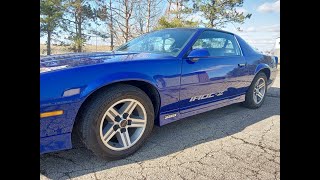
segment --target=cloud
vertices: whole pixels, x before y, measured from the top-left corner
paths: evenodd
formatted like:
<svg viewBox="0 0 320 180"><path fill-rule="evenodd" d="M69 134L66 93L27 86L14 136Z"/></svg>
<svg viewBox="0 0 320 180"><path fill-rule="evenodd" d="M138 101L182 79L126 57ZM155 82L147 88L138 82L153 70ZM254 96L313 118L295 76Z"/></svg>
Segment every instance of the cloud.
<svg viewBox="0 0 320 180"><path fill-rule="evenodd" d="M274 24L262 26L248 26L247 28L243 28L240 32L235 27L229 26L228 28L224 28L224 30L232 32L240 36L241 37L253 47L259 49L259 51L269 51L273 49L275 45L276 42L276 38L280 36L280 24L278 23L279 24Z"/></svg>
<svg viewBox="0 0 320 180"><path fill-rule="evenodd" d="M280 0L278 0L272 3L270 3L268 2L263 4L258 7L257 11L264 13L275 12L280 12Z"/></svg>
<svg viewBox="0 0 320 180"><path fill-rule="evenodd" d="M254 27L250 27L245 30L243 31L250 32L256 32L256 28Z"/></svg>
<svg viewBox="0 0 320 180"><path fill-rule="evenodd" d="M259 49L261 51L269 51L273 49L275 45L276 41L276 40L275 36L270 36L262 37L262 38L260 37L249 35L248 36L240 35L247 43L253 47Z"/></svg>
<svg viewBox="0 0 320 180"><path fill-rule="evenodd" d="M256 44L254 45L261 44L263 45L268 44L273 44L275 43L275 39L271 38L259 38L261 39L255 38L256 39L251 38L253 39L248 39L247 42L251 44Z"/></svg>
<svg viewBox="0 0 320 180"><path fill-rule="evenodd" d="M275 24L273 25L266 26L256 27L251 27L253 26L246 28L248 29L243 30L243 32L280 32L280 24Z"/></svg>

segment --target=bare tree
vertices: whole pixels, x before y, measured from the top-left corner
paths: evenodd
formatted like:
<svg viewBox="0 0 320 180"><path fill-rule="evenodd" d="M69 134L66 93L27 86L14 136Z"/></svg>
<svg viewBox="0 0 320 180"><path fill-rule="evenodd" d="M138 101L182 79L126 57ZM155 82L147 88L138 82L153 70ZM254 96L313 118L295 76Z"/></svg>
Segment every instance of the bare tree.
<svg viewBox="0 0 320 180"><path fill-rule="evenodd" d="M167 15L165 16L169 16L171 12L171 6L173 2L173 0L167 0L168 4L165 14Z"/></svg>
<svg viewBox="0 0 320 180"><path fill-rule="evenodd" d="M110 40L110 50L113 50L114 48L114 38L116 35L116 33L114 25L114 11L113 7L112 0L96 0L96 2L98 6L97 12L99 19L106 23L107 24ZM97 34L101 37L105 38L107 36L99 32L94 32Z"/></svg>
<svg viewBox="0 0 320 180"><path fill-rule="evenodd" d="M115 33L113 19L113 13L112 4L112 0L109 0L109 21L108 25L110 30L110 47L112 51L114 47L114 37Z"/></svg>
<svg viewBox="0 0 320 180"><path fill-rule="evenodd" d="M179 7L181 4L180 0L176 0L176 18L179 19L180 19L180 15L179 11L180 7Z"/></svg>
<svg viewBox="0 0 320 180"><path fill-rule="evenodd" d="M113 11L117 17L117 18L114 19L114 21L121 32L124 40L124 42L128 42L131 37L131 27L133 20L133 11L138 1L134 0L115 0L114 2L117 6L118 7L113 7L114 11Z"/></svg>
<svg viewBox="0 0 320 180"><path fill-rule="evenodd" d="M145 4L143 0L139 0L137 3L135 10L134 9L135 15L135 25L136 23L135 27L138 32L139 35L143 34L144 32L145 34L145 12L146 14L145 9Z"/></svg>
<svg viewBox="0 0 320 180"><path fill-rule="evenodd" d="M152 26L154 26L154 23L152 25L151 22L158 22L157 21L158 19L156 18L159 18L159 14L161 14L161 7L159 6L162 2L162 0L147 0L147 10L146 27L146 32L149 32Z"/></svg>
<svg viewBox="0 0 320 180"><path fill-rule="evenodd" d="M183 18L182 15L183 14L185 13L186 5L190 0L167 0L168 4L168 5L165 12L165 16L170 19L172 18L181 19ZM192 0L193 1L191 2L195 1L196 0ZM170 16L173 15L174 17Z"/></svg>
<svg viewBox="0 0 320 180"><path fill-rule="evenodd" d="M147 33L151 31L156 25L156 23L160 17L162 13L162 9L161 5L164 5L163 0L139 0L136 5L135 12L135 16L134 18L137 23L139 34Z"/></svg>

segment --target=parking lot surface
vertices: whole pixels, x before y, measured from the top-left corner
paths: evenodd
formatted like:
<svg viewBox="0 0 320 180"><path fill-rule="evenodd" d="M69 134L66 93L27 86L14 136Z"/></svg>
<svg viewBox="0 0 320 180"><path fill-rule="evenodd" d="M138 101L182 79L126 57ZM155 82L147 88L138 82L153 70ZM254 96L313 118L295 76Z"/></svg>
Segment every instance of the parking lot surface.
<svg viewBox="0 0 320 180"><path fill-rule="evenodd" d="M78 145L73 149L56 153L40 155L40 179L108 179L112 180L131 179L161 179L165 180L172 179L176 180L185 179L280 179L280 70L276 81L269 90L264 103L260 109L248 109L237 104L200 114L160 127L155 126L152 135L140 150L131 156L121 160L113 161L108 161L100 159L96 157L82 146Z"/></svg>

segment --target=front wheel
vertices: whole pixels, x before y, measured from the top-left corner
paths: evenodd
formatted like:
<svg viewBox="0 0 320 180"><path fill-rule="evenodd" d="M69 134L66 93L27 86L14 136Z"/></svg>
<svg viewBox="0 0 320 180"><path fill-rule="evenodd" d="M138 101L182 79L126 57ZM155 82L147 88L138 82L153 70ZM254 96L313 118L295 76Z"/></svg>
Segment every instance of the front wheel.
<svg viewBox="0 0 320 180"><path fill-rule="evenodd" d="M260 72L261 73L257 74L249 88L246 94L245 99L244 106L254 109L255 108L259 108L262 104L265 98L267 89L267 78L265 74L266 73Z"/></svg>
<svg viewBox="0 0 320 180"><path fill-rule="evenodd" d="M152 130L154 122L154 111L152 102L146 94L139 88L129 85L117 85L104 91L92 98L86 107L81 113L80 119L80 136L87 148L91 150L94 154L107 159L116 159L123 158L135 152L140 147L150 134Z"/></svg>

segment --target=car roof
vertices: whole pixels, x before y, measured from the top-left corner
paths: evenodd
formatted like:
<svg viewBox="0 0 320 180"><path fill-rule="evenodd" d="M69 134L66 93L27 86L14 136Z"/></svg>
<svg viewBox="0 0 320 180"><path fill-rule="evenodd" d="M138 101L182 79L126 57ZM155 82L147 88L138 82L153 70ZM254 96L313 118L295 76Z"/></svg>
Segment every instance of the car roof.
<svg viewBox="0 0 320 180"><path fill-rule="evenodd" d="M187 29L200 30L204 30L202 31L206 30L210 30L222 32L227 33L234 35L236 35L234 33L218 29L211 28L201 27L177 27L175 28L164 28L167 29Z"/></svg>

